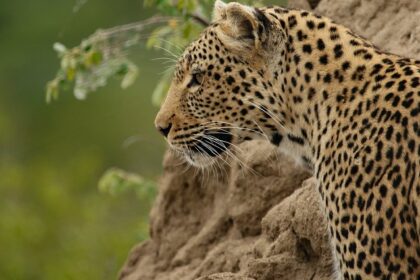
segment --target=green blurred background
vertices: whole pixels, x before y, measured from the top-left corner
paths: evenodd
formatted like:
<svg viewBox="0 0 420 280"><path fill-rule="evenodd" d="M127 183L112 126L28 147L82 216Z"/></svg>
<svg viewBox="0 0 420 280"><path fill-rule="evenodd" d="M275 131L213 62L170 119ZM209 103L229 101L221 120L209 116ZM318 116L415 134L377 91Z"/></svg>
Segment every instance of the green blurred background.
<svg viewBox="0 0 420 280"><path fill-rule="evenodd" d="M151 105L150 96L164 66L151 59L163 55L140 46L132 50L134 60L141 66L138 80L135 85L123 91L116 80L91 95L84 101L76 101L71 92L63 93L58 100L46 105L45 100L45 83L54 77L60 63L51 45L58 40L68 46L77 45L98 28L105 28L140 20L153 15L156 11L145 9L140 0L114 0L110 1L88 0L77 13L72 10L85 1L65 0L47 0L27 1L2 1L0 5L0 227L0 279L115 279L131 247L148 236L147 219L150 203L147 199L143 201L131 192L124 193L118 196L100 193L97 188L98 179L107 168L115 166L141 174L150 179L156 179L161 170L161 160L165 144L155 131L153 121L157 109Z"/></svg>
<svg viewBox="0 0 420 280"><path fill-rule="evenodd" d="M151 94L167 65L153 59L157 57L168 56L163 53L146 49L144 45L140 45L131 50L130 58L140 66L139 79L126 90L121 90L118 80L113 80L83 101L76 100L71 92L62 93L59 99L47 105L45 101L45 83L53 78L59 66L59 60L52 48L53 43L58 41L69 47L75 46L99 28L107 28L148 18L157 12L153 9L145 9L141 0L44 0L30 1L16 0L0 3L0 280L41 279L45 280L70 279L115 279L118 272L132 246L148 237L148 213L154 196L137 195L133 190L115 196L97 191L98 181L104 171L114 166L140 175L155 182L161 172L161 160L166 144L154 129L153 122L157 109L151 103ZM285 0L265 3L285 4Z"/></svg>

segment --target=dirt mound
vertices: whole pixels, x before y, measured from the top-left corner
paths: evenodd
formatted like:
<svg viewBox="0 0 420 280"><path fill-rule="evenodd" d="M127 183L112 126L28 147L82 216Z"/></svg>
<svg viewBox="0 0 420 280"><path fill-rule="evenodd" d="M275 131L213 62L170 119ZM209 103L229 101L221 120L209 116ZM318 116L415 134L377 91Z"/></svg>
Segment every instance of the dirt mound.
<svg viewBox="0 0 420 280"><path fill-rule="evenodd" d="M175 280L180 279L193 280L227 280L310 279L331 279L332 271L331 253L325 224L319 205L314 181L307 172L297 166L272 146L264 142L253 141L239 145L244 152L242 159L254 172L238 163L222 164L213 172L200 172L183 164L169 151L164 158L164 174L160 183L159 194L151 213L151 239L140 244L132 250L120 274L120 280ZM397 1L375 0L368 1L356 0L340 1L328 0L316 1L296 0L291 2L291 6L309 9L316 6L315 11L328 16L350 27L356 32L370 39L384 50L420 59L420 27L417 22L420 17L420 2L416 0L403 0Z"/></svg>
<svg viewBox="0 0 420 280"><path fill-rule="evenodd" d="M283 276L287 279L294 275L309 279L313 274L329 276L330 268L329 246L326 231L318 205L318 195L311 179L304 181L311 176L306 171L296 167L292 161L277 152L273 146L258 141L241 144L245 157L241 159L248 168L236 163L231 166L221 166L213 173L202 173L181 163L177 157L168 151L164 161L165 173L160 184L159 195L151 213L151 240L144 242L133 250L121 274L122 279L244 279L277 279ZM231 272L221 274L211 275L218 272Z"/></svg>
<svg viewBox="0 0 420 280"><path fill-rule="evenodd" d="M362 1L364 0L352 0L340 1L324 0L319 3L316 9L318 13L329 17L347 26L352 28L354 32L367 38L382 49L394 53L415 58L420 58L420 26L419 22L420 16L420 1L416 0L400 0L396 1L378 0Z"/></svg>

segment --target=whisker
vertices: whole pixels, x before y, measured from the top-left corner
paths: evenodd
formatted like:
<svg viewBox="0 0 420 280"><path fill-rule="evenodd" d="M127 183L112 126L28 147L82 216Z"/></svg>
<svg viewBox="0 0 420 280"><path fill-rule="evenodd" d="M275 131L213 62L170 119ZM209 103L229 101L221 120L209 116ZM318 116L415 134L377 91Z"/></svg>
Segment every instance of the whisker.
<svg viewBox="0 0 420 280"><path fill-rule="evenodd" d="M210 140L216 140L225 144L231 145L232 147L236 148L239 152L244 153L244 151L238 146L230 142L216 138L216 137L210 135L206 135L203 137L210 138Z"/></svg>
<svg viewBox="0 0 420 280"><path fill-rule="evenodd" d="M255 124L259 129L262 133L262 134L266 139L266 140L270 142L270 139L264 131L260 126L254 119L253 121Z"/></svg>
<svg viewBox="0 0 420 280"><path fill-rule="evenodd" d="M208 184L208 182L210 179L210 173L209 168L205 168L204 166L200 166L200 170L202 171L203 175L203 180L205 184ZM211 160L207 157L204 157L205 161L207 162L206 164L207 166L211 166L214 162L215 161L209 161ZM200 154L205 154L201 147L196 147L200 150ZM207 175L207 183L206 180L205 175Z"/></svg>
<svg viewBox="0 0 420 280"><path fill-rule="evenodd" d="M243 161L230 151L229 150L225 150L224 152L232 157L232 159L233 159L240 164L241 167L248 170L253 174L256 175L260 175L256 173L256 171L246 165ZM220 147L224 147L224 144L217 143L220 141L222 141L222 140L212 137L214 139L209 139L207 135L203 136L212 142Z"/></svg>
<svg viewBox="0 0 420 280"><path fill-rule="evenodd" d="M214 148L214 145L213 147L210 143L206 143L202 141L201 141L201 145L202 144L214 153L216 153L216 150L212 148ZM223 161L231 167L230 163L229 163L223 159L221 158ZM207 137L207 139L211 141L211 139L208 139Z"/></svg>
<svg viewBox="0 0 420 280"><path fill-rule="evenodd" d="M177 62L177 60L171 57L159 57L155 58L150 59L153 61L164 60L168 60L172 61Z"/></svg>
<svg viewBox="0 0 420 280"><path fill-rule="evenodd" d="M155 48L160 49L165 51L174 58L177 59L179 58L179 55L176 54L165 48L161 46L155 46Z"/></svg>
<svg viewBox="0 0 420 280"><path fill-rule="evenodd" d="M204 127L205 125L210 124L224 124L225 126L219 128L228 128L229 128L241 130L248 131L258 134L262 135L264 134L260 131L253 129L236 126L233 124L227 122L219 121L208 121L210 122L205 122L200 124L200 127L195 130L191 130L191 132L198 133L204 131L204 130L209 127ZM214 126L215 130L216 129L219 127Z"/></svg>
<svg viewBox="0 0 420 280"><path fill-rule="evenodd" d="M180 46L179 46L168 40L161 38L157 38L160 40L174 47L179 51L178 55L181 55L184 51L184 49Z"/></svg>
<svg viewBox="0 0 420 280"><path fill-rule="evenodd" d="M243 101L250 103L250 104L255 106L260 110L264 112L270 116L276 124L277 124L282 128L284 129L285 128L283 124L281 123L282 121L274 114L275 113L271 111L263 104L258 104L248 99L246 99Z"/></svg>

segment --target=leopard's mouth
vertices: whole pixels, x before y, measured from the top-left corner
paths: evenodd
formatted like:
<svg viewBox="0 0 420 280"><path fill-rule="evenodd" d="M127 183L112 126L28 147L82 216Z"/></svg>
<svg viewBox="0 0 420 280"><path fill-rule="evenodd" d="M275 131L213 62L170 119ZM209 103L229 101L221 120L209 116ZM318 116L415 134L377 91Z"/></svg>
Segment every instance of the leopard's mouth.
<svg viewBox="0 0 420 280"><path fill-rule="evenodd" d="M217 129L219 130L204 131L201 135L197 137L193 144L189 144L188 150L185 154L187 161L192 165L201 167L208 166L214 163L216 158L221 155L229 149L232 143L233 135L227 130L223 129Z"/></svg>
<svg viewBox="0 0 420 280"><path fill-rule="evenodd" d="M219 130L206 131L198 137L192 146L190 146L190 150L195 153L199 153L210 157L214 157L218 156L224 152L230 147L232 139L232 134L227 130L223 130L219 129Z"/></svg>

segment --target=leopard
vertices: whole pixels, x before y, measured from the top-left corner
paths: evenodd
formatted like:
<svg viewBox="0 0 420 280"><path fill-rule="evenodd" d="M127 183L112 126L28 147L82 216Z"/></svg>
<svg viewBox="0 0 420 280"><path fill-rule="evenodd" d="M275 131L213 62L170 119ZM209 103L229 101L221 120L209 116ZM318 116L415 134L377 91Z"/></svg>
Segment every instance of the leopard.
<svg viewBox="0 0 420 280"><path fill-rule="evenodd" d="M254 7L234 2L227 3L217 0L214 5L212 21L193 42L187 46L177 62L168 92L155 119L155 126L163 134L171 149L178 152L190 165L206 168L228 153L232 153L240 143L254 139L264 139L311 170L317 182L316 188L325 217L335 262L334 279L420 279L420 81L420 61L383 51L368 40L328 18L309 11L274 6Z"/></svg>

